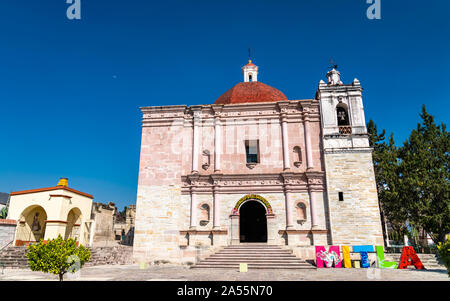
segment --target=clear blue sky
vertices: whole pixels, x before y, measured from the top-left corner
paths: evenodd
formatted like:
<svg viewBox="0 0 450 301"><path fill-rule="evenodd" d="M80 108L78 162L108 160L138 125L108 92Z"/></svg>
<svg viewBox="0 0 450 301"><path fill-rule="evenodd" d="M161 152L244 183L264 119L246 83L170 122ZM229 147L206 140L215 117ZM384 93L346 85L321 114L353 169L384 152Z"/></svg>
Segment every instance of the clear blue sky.
<svg viewBox="0 0 450 301"><path fill-rule="evenodd" d="M343 81L349 84L356 76L363 84L366 119L373 119L379 127L394 133L398 144L404 140L419 120L419 113L423 102L439 122L447 122L450 115L450 1L442 0L381 0L381 20L370 20L366 18L367 0L274 1L260 0L215 1L211 0L158 1L142 0L82 0L81 20L67 20L65 0L1 0L0 5L0 191L7 192L55 185L60 177L68 177L70 187L93 194L96 201L113 201L120 206L135 203L137 186L140 144L140 106L213 103L217 97L242 79L240 68L246 63L248 46L252 48L253 60L260 68L259 80L280 89L290 99L313 98L319 81L325 79L330 57L339 63Z"/></svg>

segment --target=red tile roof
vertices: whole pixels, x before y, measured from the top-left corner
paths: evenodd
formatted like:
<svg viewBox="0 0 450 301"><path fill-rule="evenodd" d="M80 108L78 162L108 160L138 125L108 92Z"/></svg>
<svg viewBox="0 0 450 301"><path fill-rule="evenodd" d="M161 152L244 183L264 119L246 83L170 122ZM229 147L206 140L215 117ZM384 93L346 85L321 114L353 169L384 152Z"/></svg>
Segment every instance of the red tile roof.
<svg viewBox="0 0 450 301"><path fill-rule="evenodd" d="M57 186L53 187L44 188L28 190L12 192L10 194L11 196L16 195L32 193L47 191L57 190L61 189L65 190L81 195L85 196L89 198L93 199L93 196L89 194L67 187L63 186Z"/></svg>
<svg viewBox="0 0 450 301"><path fill-rule="evenodd" d="M270 102L283 101L288 100L286 96L279 90L267 85L260 82L241 82L236 85L230 89L221 96L215 101L215 104L224 104L245 103L266 102Z"/></svg>

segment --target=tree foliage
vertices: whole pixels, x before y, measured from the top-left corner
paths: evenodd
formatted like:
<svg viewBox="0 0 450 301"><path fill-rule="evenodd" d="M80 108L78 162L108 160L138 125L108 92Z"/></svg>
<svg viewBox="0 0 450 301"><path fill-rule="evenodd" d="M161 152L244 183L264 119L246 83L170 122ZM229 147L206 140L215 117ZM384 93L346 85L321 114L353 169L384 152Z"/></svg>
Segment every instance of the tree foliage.
<svg viewBox="0 0 450 301"><path fill-rule="evenodd" d="M442 262L443 262L447 269L447 271L450 278L450 240L446 239L448 240L444 243L440 242L438 245L439 254Z"/></svg>
<svg viewBox="0 0 450 301"><path fill-rule="evenodd" d="M8 214L8 207L6 206L7 207L3 207L0 211L0 219L6 219Z"/></svg>
<svg viewBox="0 0 450 301"><path fill-rule="evenodd" d="M385 129L379 134L376 125L371 119L367 125L370 145L374 149L373 156L374 169L377 189L383 221L383 227L386 218L388 220L394 231L397 235L397 239L400 239L406 231L405 220L406 222L406 211L402 204L402 199L399 192L399 164L398 155L399 149L396 147L393 135L392 133L386 143L385 139Z"/></svg>
<svg viewBox="0 0 450 301"><path fill-rule="evenodd" d="M89 249L81 245L78 246L76 240L70 238L66 240L61 239L63 238L59 234L58 238L45 242L41 239L39 243L29 245L27 256L30 268L34 271L41 271L47 273L51 273L59 276L59 280L62 281L64 275L68 272L74 273L80 269L84 264L84 263L90 259L90 253Z"/></svg>
<svg viewBox="0 0 450 301"><path fill-rule="evenodd" d="M404 204L408 210L408 219L414 225L423 228L431 237L436 244L440 242L445 242L445 237L450 231L450 174L449 170L450 146L450 137L445 124L436 125L433 116L427 113L425 106L423 106L421 116L422 120L412 132L409 138L400 149L399 157L401 161L400 170L402 181L401 192L404 200Z"/></svg>
<svg viewBox="0 0 450 301"><path fill-rule="evenodd" d="M433 116L426 112L424 105L420 115L422 120L412 132L408 140L400 147L396 147L392 133L387 143L385 139L385 131L378 135L377 126L371 119L368 124L369 140L374 150L373 156L375 173L380 203L383 212L395 231L405 232L407 222L415 228L422 228L428 233L436 244L445 241L445 235L450 232L449 160L450 140L445 124L436 125Z"/></svg>

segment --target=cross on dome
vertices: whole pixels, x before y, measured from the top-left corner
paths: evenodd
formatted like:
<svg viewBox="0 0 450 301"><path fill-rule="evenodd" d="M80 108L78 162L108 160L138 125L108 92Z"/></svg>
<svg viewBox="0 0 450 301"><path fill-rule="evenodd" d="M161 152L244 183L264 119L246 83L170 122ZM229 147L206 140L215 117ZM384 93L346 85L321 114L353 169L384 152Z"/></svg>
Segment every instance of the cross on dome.
<svg viewBox="0 0 450 301"><path fill-rule="evenodd" d="M249 50L249 57L248 64L242 67L242 71L244 76L244 82L257 82L258 68L259 67L254 64L253 64L250 58L250 47Z"/></svg>

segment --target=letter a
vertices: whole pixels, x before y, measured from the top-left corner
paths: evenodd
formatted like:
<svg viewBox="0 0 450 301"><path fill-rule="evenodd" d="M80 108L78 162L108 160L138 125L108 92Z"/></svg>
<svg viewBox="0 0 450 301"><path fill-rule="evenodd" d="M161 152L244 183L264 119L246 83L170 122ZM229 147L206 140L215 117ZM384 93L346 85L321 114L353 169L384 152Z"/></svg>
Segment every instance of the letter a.
<svg viewBox="0 0 450 301"><path fill-rule="evenodd" d="M76 19L81 19L81 0L66 0L67 5L68 4L73 4L69 6L66 12L67 18L71 20Z"/></svg>
<svg viewBox="0 0 450 301"><path fill-rule="evenodd" d="M400 261L399 268L400 269L406 269L408 265L413 265L418 269L425 269L421 261L414 250L411 246L404 246L403 249Z"/></svg>
<svg viewBox="0 0 450 301"><path fill-rule="evenodd" d="M381 0L367 0L367 4L372 4L367 10L367 15L368 19L372 20L375 19L381 19Z"/></svg>

